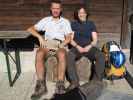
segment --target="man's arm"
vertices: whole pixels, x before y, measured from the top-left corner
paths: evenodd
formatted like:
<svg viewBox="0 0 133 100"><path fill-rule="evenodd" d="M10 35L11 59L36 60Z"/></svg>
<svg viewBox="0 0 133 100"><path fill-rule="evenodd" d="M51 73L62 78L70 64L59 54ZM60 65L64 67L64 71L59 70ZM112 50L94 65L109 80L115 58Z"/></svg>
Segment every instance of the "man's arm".
<svg viewBox="0 0 133 100"><path fill-rule="evenodd" d="M31 27L26 30L29 32L35 37L39 39L40 35L36 30L34 27L34 26Z"/></svg>
<svg viewBox="0 0 133 100"><path fill-rule="evenodd" d="M71 33L65 36L65 40L60 44L60 48L64 47L65 46L70 43L71 39Z"/></svg>
<svg viewBox="0 0 133 100"><path fill-rule="evenodd" d="M36 30L34 26L31 27L26 30L29 32L35 37L39 40L40 46L41 47L43 48L45 43L44 44L45 40Z"/></svg>
<svg viewBox="0 0 133 100"><path fill-rule="evenodd" d="M65 40L63 41L64 45L65 45L69 44L72 38L71 39L71 34L73 33L69 33L69 34L65 36Z"/></svg>

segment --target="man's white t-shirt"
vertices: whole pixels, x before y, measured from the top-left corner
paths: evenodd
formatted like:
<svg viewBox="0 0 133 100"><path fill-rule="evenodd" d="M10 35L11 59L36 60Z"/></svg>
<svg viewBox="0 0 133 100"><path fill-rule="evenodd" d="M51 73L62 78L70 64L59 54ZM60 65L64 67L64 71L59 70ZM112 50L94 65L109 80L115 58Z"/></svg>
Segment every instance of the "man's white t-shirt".
<svg viewBox="0 0 133 100"><path fill-rule="evenodd" d="M36 24L34 26L37 31L45 31L45 37L46 41L48 39L58 39L63 41L64 39L65 41L65 36L69 34L70 33L72 33L72 31L70 23L68 20L62 17L59 17L61 18L57 21L53 20L53 18L51 15L50 17L46 17L41 20Z"/></svg>

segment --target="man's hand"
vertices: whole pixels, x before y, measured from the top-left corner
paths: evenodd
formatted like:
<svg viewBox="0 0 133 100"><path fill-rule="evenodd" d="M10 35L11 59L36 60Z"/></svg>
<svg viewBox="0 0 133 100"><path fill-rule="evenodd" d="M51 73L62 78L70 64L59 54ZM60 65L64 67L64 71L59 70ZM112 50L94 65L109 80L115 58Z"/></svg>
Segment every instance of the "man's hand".
<svg viewBox="0 0 133 100"><path fill-rule="evenodd" d="M66 36L65 37L64 43L65 45L71 42L72 38L72 34L71 33Z"/></svg>
<svg viewBox="0 0 133 100"><path fill-rule="evenodd" d="M41 36L38 37L38 38L40 45L41 48L45 48L46 47L45 42L46 44L46 40Z"/></svg>

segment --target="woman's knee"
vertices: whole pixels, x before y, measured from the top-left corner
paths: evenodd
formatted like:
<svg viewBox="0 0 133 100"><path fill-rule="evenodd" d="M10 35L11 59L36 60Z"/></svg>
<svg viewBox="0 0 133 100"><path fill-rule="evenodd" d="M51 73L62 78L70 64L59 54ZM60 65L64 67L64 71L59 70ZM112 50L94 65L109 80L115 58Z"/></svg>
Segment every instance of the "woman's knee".
<svg viewBox="0 0 133 100"><path fill-rule="evenodd" d="M104 53L99 49L97 49L96 52L96 57L97 55L100 59L102 57L103 58L104 57Z"/></svg>
<svg viewBox="0 0 133 100"><path fill-rule="evenodd" d="M104 53L102 52L100 52L100 57L104 60L105 60Z"/></svg>
<svg viewBox="0 0 133 100"><path fill-rule="evenodd" d="M76 55L72 52L68 51L70 52L67 52L66 57L67 57L67 61L72 62L70 61L75 61L76 57Z"/></svg>

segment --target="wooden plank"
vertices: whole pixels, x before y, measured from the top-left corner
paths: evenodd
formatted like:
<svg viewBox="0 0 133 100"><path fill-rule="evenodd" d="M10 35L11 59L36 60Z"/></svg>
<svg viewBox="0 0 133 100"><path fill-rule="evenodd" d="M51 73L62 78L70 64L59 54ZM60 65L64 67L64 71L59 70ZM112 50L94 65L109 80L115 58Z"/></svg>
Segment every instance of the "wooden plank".
<svg viewBox="0 0 133 100"><path fill-rule="evenodd" d="M44 5L45 3L45 5L49 4L50 0L24 0L23 3L26 4L31 4L29 5L33 4L40 5Z"/></svg>
<svg viewBox="0 0 133 100"><path fill-rule="evenodd" d="M0 0L1 5L2 4L13 3L15 3L19 1L17 0Z"/></svg>
<svg viewBox="0 0 133 100"><path fill-rule="evenodd" d="M13 39L17 38L15 39L20 38L26 38L32 34L26 31L0 31L0 39Z"/></svg>
<svg viewBox="0 0 133 100"><path fill-rule="evenodd" d="M120 43L120 33L98 33L98 45L100 48L104 45L103 44L109 41L116 41L119 45Z"/></svg>
<svg viewBox="0 0 133 100"><path fill-rule="evenodd" d="M32 16L30 17L35 16L41 16L42 14L42 10L37 8L32 9L34 8L26 8L12 7L13 8L8 7L6 8L0 8L0 16Z"/></svg>
<svg viewBox="0 0 133 100"><path fill-rule="evenodd" d="M123 0L123 9L122 18L121 31L121 44L122 48L127 48L128 46L126 44L127 35L128 31L128 14L127 16L128 12L128 1L127 0Z"/></svg>
<svg viewBox="0 0 133 100"><path fill-rule="evenodd" d="M65 4L70 4L68 5L77 4L84 4L85 2L85 0L62 0L62 3Z"/></svg>
<svg viewBox="0 0 133 100"><path fill-rule="evenodd" d="M21 24L17 25L18 24L14 25L8 25L10 26L6 25L1 25L0 27L0 31L15 31L13 30L17 31L20 31L25 30L34 24L24 25L19 25ZM16 26L17 26L17 27L16 28Z"/></svg>
<svg viewBox="0 0 133 100"><path fill-rule="evenodd" d="M24 0L24 4L48 4L50 1L51 0ZM70 4L68 5L77 4L83 4L85 0L62 0L62 3L65 4Z"/></svg>
<svg viewBox="0 0 133 100"><path fill-rule="evenodd" d="M9 24L13 24L17 23L15 24L19 23L23 24L21 23L29 23L30 24L32 22L36 22L43 18L44 17L27 17L21 16L23 17L15 16L16 17L12 16L7 16L3 17L5 16L0 16L0 25L7 24L11 25Z"/></svg>

